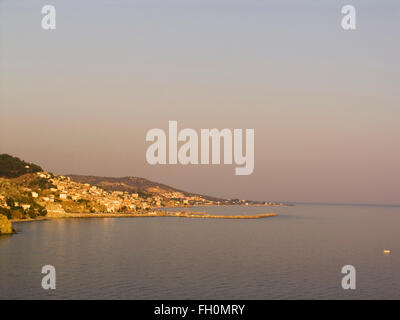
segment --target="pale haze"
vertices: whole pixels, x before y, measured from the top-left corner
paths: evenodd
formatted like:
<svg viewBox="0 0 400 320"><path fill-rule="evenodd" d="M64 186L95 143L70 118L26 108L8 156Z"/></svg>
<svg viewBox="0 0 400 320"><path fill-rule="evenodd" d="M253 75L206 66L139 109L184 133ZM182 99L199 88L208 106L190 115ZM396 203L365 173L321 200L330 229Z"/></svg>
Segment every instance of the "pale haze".
<svg viewBox="0 0 400 320"><path fill-rule="evenodd" d="M20 0L0 0L0 153L8 153L38 164L49 171L61 174L81 174L107 176L140 176L190 191L225 197L261 200L350 203L399 204L400 176L400 65L400 1L281 1L171 1L51 0L57 11L57 30L41 30L41 8L51 1ZM168 129L168 120L177 120L179 128L255 129L255 169L251 176L235 176L234 165L149 165L146 161L146 132L153 128ZM357 9L357 31L344 31L341 26L341 7L350 3Z"/></svg>

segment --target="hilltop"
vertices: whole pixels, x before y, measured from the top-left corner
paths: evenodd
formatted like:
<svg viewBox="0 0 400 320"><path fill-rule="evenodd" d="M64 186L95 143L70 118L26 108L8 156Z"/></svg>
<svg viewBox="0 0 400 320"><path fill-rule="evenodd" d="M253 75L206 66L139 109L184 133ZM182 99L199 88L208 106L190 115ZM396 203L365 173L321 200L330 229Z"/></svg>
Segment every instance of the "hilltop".
<svg viewBox="0 0 400 320"><path fill-rule="evenodd" d="M11 178L18 177L24 174L39 172L44 171L41 167L35 164L26 162L16 157L6 154L0 154L0 177Z"/></svg>

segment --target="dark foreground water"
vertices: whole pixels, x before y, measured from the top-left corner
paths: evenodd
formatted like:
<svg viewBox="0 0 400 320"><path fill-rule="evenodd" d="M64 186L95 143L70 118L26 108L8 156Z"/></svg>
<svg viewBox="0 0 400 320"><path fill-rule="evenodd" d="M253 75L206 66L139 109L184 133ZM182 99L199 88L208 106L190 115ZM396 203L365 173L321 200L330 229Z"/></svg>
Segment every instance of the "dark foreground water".
<svg viewBox="0 0 400 320"><path fill-rule="evenodd" d="M129 218L58 220L15 224L20 232L14 236L0 236L0 299L40 299L44 298L75 299L296 299L300 298L335 299L355 299L359 298L400 299L400 207L298 205L294 207L269 208L257 207L236 207L196 208L197 211L205 210L211 213L257 213L273 211L279 213L279 217L251 220L164 218ZM348 264L354 265L357 271L357 289L352 291L341 289L341 267ZM41 289L41 267L48 264L54 265L56 269L57 289L51 292ZM391 255L383 255L383 249L391 249Z"/></svg>

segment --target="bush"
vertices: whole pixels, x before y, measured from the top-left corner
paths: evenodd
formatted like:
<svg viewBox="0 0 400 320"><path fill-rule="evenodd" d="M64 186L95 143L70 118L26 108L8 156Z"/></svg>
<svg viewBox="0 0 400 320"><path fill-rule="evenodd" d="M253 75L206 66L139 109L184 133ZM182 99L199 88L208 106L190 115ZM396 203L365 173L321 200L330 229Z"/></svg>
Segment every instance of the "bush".
<svg viewBox="0 0 400 320"><path fill-rule="evenodd" d="M31 188L35 188L46 189L55 188L55 185L54 185L48 180L47 179L38 177L31 181L28 186Z"/></svg>
<svg viewBox="0 0 400 320"><path fill-rule="evenodd" d="M10 210L11 212L11 219L25 219L24 210L21 208L14 208Z"/></svg>
<svg viewBox="0 0 400 320"><path fill-rule="evenodd" d="M27 214L30 218L34 219L40 214L32 207L28 209Z"/></svg>
<svg viewBox="0 0 400 320"><path fill-rule="evenodd" d="M45 208L41 207L38 209L38 214L41 216L46 216L47 214L47 210Z"/></svg>
<svg viewBox="0 0 400 320"><path fill-rule="evenodd" d="M11 210L7 208L0 207L0 214L6 215L5 216L9 219L11 219Z"/></svg>

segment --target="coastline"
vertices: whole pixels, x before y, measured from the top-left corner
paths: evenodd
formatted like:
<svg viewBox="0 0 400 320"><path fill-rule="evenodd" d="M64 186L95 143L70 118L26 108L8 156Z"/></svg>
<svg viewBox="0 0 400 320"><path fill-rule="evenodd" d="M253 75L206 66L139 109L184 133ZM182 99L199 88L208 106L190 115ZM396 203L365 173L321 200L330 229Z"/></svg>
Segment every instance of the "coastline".
<svg viewBox="0 0 400 320"><path fill-rule="evenodd" d="M28 222L42 221L58 219L76 219L99 218L135 218L158 217L192 218L215 219L258 219L277 216L277 213L267 213L251 215L213 215L202 212L173 211L166 211L157 211L138 213L49 213L47 216L34 219L13 219L9 220L11 223Z"/></svg>

